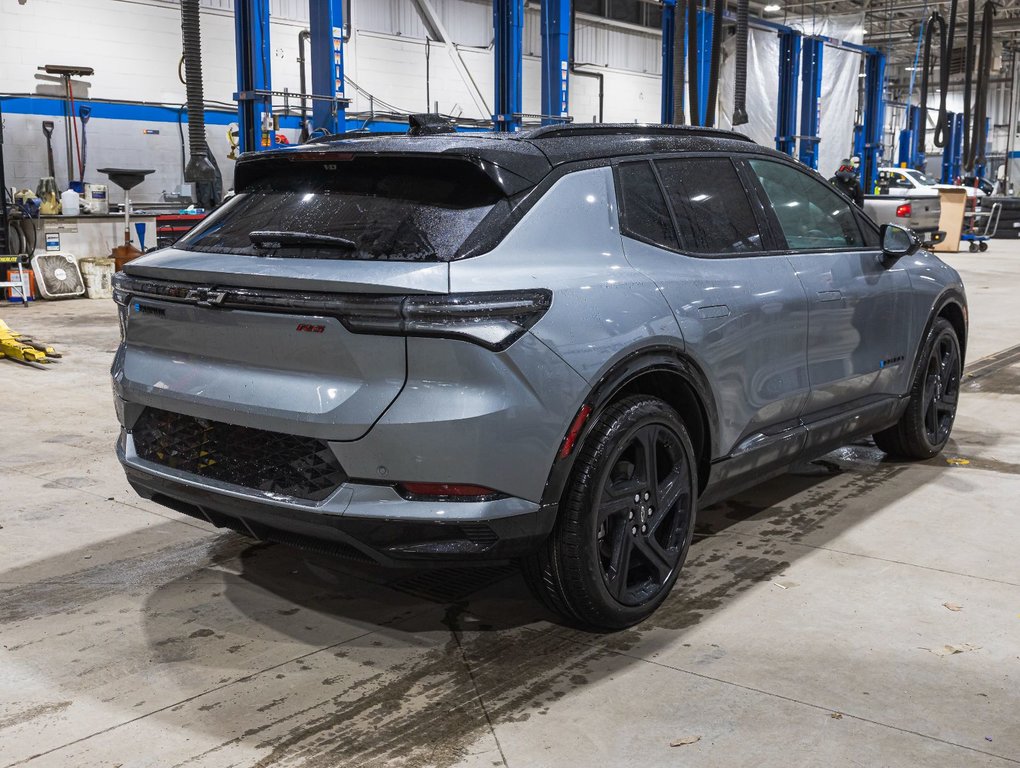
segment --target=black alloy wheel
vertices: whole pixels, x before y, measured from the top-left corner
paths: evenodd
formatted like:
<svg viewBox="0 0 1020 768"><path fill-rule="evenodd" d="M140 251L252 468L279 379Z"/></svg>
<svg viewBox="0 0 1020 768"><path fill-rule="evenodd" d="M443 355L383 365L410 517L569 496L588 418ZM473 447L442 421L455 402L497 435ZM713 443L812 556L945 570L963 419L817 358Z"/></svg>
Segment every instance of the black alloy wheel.
<svg viewBox="0 0 1020 768"><path fill-rule="evenodd" d="M652 614L665 600L676 581L691 544L695 522L698 485L696 455L689 432L676 410L657 397L637 393L612 402L594 416L581 445L577 448L569 481L563 494L554 531L534 556L524 561L524 572L533 591L547 606L571 622L602 629L617 629L634 625Z"/></svg>
<svg viewBox="0 0 1020 768"><path fill-rule="evenodd" d="M960 390L961 363L959 347L954 336L944 335L938 337L929 357L925 374L924 399L926 406L924 417L925 434L929 443L934 446L944 444L948 439L954 421Z"/></svg>
<svg viewBox="0 0 1020 768"><path fill-rule="evenodd" d="M638 606L654 598L670 580L679 563L692 519L689 460L678 436L667 424L653 423L639 428L619 447L601 479L596 530L597 548L601 573L609 593L623 605Z"/></svg>

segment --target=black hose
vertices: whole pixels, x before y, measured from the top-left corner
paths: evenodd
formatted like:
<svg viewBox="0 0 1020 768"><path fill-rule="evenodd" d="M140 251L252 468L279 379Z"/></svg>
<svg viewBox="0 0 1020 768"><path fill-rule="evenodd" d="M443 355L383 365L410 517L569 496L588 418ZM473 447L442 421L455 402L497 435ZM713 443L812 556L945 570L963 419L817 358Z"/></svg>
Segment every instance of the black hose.
<svg viewBox="0 0 1020 768"><path fill-rule="evenodd" d="M719 74L721 59L722 37L725 6L725 0L714 0L713 15L712 44L709 78L709 89L707 97L705 125L711 127L715 125L715 117L718 94Z"/></svg>
<svg viewBox="0 0 1020 768"><path fill-rule="evenodd" d="M684 0L677 0L674 11L673 58L672 83L673 105L672 123L681 126L685 121L683 102L684 80L684 53L685 13ZM694 2L694 0L686 0L686 2Z"/></svg>
<svg viewBox="0 0 1020 768"><path fill-rule="evenodd" d="M181 24L186 82L187 107L189 122L188 128L190 156L184 180L194 182L215 180L215 170L209 160L209 152L206 138L204 114L204 95L201 52L200 15L199 0L181 0Z"/></svg>
<svg viewBox="0 0 1020 768"><path fill-rule="evenodd" d="M732 126L746 124L748 120L746 104L747 62L748 34L748 0L738 0L736 24L736 51L734 81L734 107L732 119Z"/></svg>
<svg viewBox="0 0 1020 768"><path fill-rule="evenodd" d="M967 159L967 170L973 174L975 165L983 165L986 161L988 89L992 59L991 55L995 6L993 0L987 0L983 6L981 36L975 99L973 133L970 155Z"/></svg>
<svg viewBox="0 0 1020 768"><path fill-rule="evenodd" d="M701 125L700 99L698 78L699 74L698 58L697 54L698 48L698 8L699 0L687 0L687 32L688 40L687 47L688 53L687 57L689 92L688 112L690 125L695 126Z"/></svg>
<svg viewBox="0 0 1020 768"><path fill-rule="evenodd" d="M968 8L965 47L964 86L963 91L963 139L962 156L965 166L972 154L971 143L971 124L972 120L971 103L974 62L975 55L974 46L975 12L975 0L968 0Z"/></svg>
<svg viewBox="0 0 1020 768"><path fill-rule="evenodd" d="M575 59L576 13L576 3L572 0L570 10L570 31L568 39L568 71L572 74L582 77L597 79L599 84L598 101L598 123L604 122L604 75L599 72L590 72L579 69Z"/></svg>
<svg viewBox="0 0 1020 768"><path fill-rule="evenodd" d="M920 124L916 138L916 147L919 154L924 155L926 147L926 129L929 81L932 68L932 45L935 27L939 30L939 49L942 68L948 73L945 53L946 49L946 31L945 20L938 12L934 12L926 22L924 32L924 49L922 63L922 78L920 94ZM940 109L938 121L940 124L945 114L946 96L946 89L942 88L940 95Z"/></svg>

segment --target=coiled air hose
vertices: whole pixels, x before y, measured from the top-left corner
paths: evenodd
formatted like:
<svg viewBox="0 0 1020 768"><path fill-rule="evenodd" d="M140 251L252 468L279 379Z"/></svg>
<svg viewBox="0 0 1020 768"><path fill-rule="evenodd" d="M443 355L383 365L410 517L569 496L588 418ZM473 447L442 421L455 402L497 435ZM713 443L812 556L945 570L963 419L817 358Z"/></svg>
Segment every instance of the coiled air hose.
<svg viewBox="0 0 1020 768"><path fill-rule="evenodd" d="M981 36L973 120L973 131L969 154L965 158L967 171L973 172L975 165L982 165L986 162L987 119L988 90L992 58L992 42L995 7L993 0L986 0L982 10Z"/></svg>
<svg viewBox="0 0 1020 768"><path fill-rule="evenodd" d="M204 114L204 96L201 51L200 16L199 0L181 0L181 22L184 68L186 76L186 87L190 159L185 170L185 180L195 182L215 180L215 170L209 159L209 151L206 138Z"/></svg>
<svg viewBox="0 0 1020 768"><path fill-rule="evenodd" d="M937 12L933 12L925 24L924 37L924 49L922 65L922 78L920 94L920 102L921 124L916 137L916 145L918 153L924 155L926 147L926 127L928 103L929 84L932 68L932 44L936 28L938 29L939 39L940 74L940 86L942 79L941 75L943 70L948 75L948 64L945 54L947 44L945 19ZM945 89L940 87L940 102L939 116L936 122L936 146L940 146L938 142L940 133L939 128L945 116L946 102L946 94Z"/></svg>

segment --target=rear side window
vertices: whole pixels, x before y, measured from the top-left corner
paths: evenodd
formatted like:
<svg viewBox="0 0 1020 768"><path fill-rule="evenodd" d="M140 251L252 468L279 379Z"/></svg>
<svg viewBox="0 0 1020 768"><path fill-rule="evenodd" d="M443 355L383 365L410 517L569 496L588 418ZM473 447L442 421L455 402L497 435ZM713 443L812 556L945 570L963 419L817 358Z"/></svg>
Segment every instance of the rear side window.
<svg viewBox="0 0 1020 768"><path fill-rule="evenodd" d="M750 164L759 179L790 249L795 251L855 247L864 247L864 242L851 205L834 191L829 185L789 165L767 160L749 160Z"/></svg>
<svg viewBox="0 0 1020 768"><path fill-rule="evenodd" d="M648 161L621 164L617 170L622 202L622 230L625 235L669 249L675 250L679 248L675 230L660 187L649 162Z"/></svg>
<svg viewBox="0 0 1020 768"><path fill-rule="evenodd" d="M460 161L420 161L405 157L401 160L361 158L335 163L281 160L265 161L265 169L247 169L243 190L176 245L184 250L290 258L351 259L409 261L450 261L499 200L505 199L494 184L477 168Z"/></svg>
<svg viewBox="0 0 1020 768"><path fill-rule="evenodd" d="M732 162L727 158L690 158L656 161L668 200L677 222L682 249L691 253L710 254L737 254L763 251L763 245L758 225L743 185Z"/></svg>

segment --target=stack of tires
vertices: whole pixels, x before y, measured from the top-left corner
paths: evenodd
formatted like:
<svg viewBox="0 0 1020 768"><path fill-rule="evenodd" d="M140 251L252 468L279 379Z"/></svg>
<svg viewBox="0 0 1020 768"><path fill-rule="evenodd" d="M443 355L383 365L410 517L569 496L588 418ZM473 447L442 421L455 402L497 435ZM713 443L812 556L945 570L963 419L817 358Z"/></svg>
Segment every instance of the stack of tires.
<svg viewBox="0 0 1020 768"><path fill-rule="evenodd" d="M1004 196L986 196L979 199L979 206L982 211L990 211L994 203L1000 203L1001 211L995 239L1016 239L1020 234L1020 198Z"/></svg>

